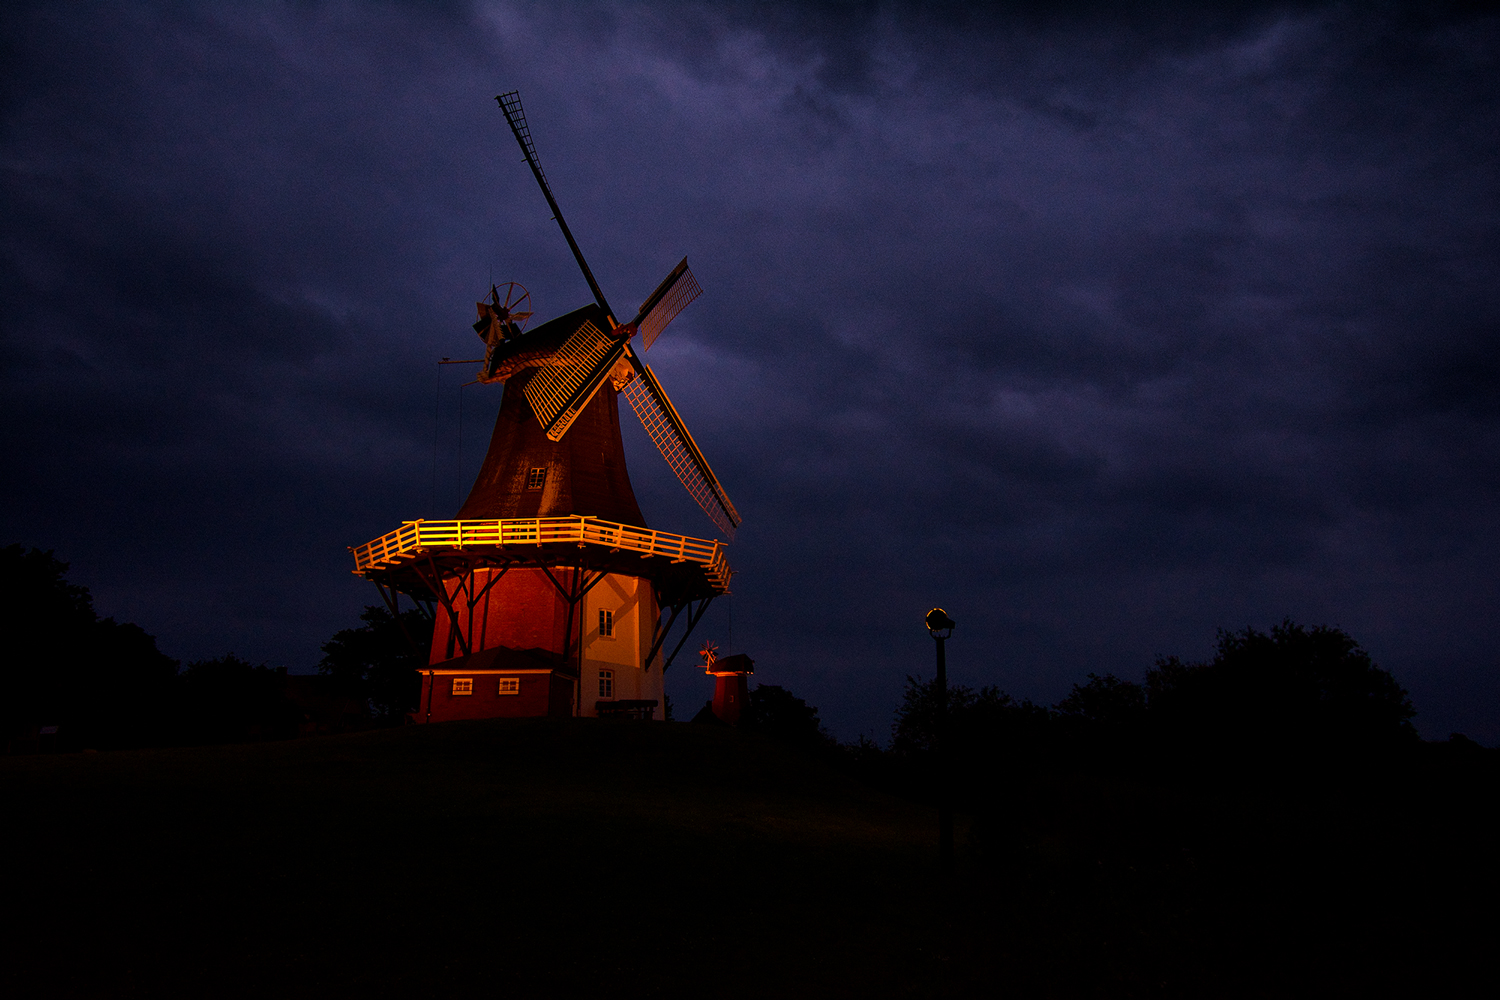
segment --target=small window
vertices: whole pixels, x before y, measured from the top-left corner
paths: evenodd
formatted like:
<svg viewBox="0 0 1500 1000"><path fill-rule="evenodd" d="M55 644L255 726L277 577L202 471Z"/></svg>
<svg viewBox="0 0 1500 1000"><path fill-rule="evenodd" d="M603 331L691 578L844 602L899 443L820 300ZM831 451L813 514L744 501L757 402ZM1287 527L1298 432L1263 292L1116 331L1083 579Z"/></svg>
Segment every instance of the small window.
<svg viewBox="0 0 1500 1000"><path fill-rule="evenodd" d="M528 473L526 489L531 490L537 490L542 489L545 483L546 475L546 468L531 468Z"/></svg>
<svg viewBox="0 0 1500 1000"><path fill-rule="evenodd" d="M599 673L599 697L602 699L611 699L614 697L613 692L613 671L609 670L601 670Z"/></svg>
<svg viewBox="0 0 1500 1000"><path fill-rule="evenodd" d="M473 692L473 678L454 678L452 682L452 694L456 696L459 695L471 695Z"/></svg>
<svg viewBox="0 0 1500 1000"><path fill-rule="evenodd" d="M520 677L504 677L499 679L498 694L502 696L507 695L519 695L520 691Z"/></svg>
<svg viewBox="0 0 1500 1000"><path fill-rule="evenodd" d="M613 637L613 614L612 610L599 609L599 636L607 638Z"/></svg>

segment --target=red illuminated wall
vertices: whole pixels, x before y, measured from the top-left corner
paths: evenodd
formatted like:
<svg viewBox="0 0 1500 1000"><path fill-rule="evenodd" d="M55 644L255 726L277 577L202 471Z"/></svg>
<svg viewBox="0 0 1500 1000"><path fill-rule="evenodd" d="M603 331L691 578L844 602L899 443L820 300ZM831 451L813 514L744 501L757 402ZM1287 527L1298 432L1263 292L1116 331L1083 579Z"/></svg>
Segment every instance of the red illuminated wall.
<svg viewBox="0 0 1500 1000"><path fill-rule="evenodd" d="M554 673L515 674L502 671L456 671L452 673L422 673L422 695L417 718L418 722L505 717L572 716L573 683L571 678ZM520 681L520 694L498 695L500 677L518 677ZM452 695L454 677L471 679L473 694Z"/></svg>
<svg viewBox="0 0 1500 1000"><path fill-rule="evenodd" d="M748 695L748 680L745 674L715 675L715 692L712 704L712 711L720 720L731 725L737 724Z"/></svg>
<svg viewBox="0 0 1500 1000"><path fill-rule="evenodd" d="M472 587L482 595L471 610L456 578L448 580L450 599L459 620L456 631L446 608L438 607L428 665L442 670L433 686L424 671L422 701L415 717L419 722L469 718L574 715L574 679L579 668L579 642L591 634L597 639L597 622L569 615L569 607L547 575L539 569L512 569L493 581L488 571L475 572ZM633 692L638 684L624 685L631 655L638 662L645 648L635 649L643 642L634 627L617 633L618 638L595 644L592 659L585 651L589 685L596 684L599 666L617 671L617 691ZM551 673L523 674L522 694L499 696L496 691L499 676L545 666ZM656 618L655 594L649 582L641 578L639 599L646 605L629 613L653 624ZM452 695L451 676L475 677L475 694ZM581 714L593 715L593 687L589 687ZM571 569L553 569L554 574L566 587L571 581ZM612 585L606 580L590 593L595 601ZM616 696L626 698L655 696L624 693ZM457 637L469 639L468 654ZM545 685L533 678L551 676ZM617 629L626 621L617 619Z"/></svg>
<svg viewBox="0 0 1500 1000"><path fill-rule="evenodd" d="M449 580L450 597L459 616L460 629L471 641L471 652L502 646L512 649L540 648L560 654L563 650L569 606L542 570L512 569L496 582L473 608L471 625L466 596L457 592L458 580ZM434 665L465 653L453 634L447 611L438 608L429 663ZM489 578L485 572L474 575L474 590L482 591ZM572 627L577 628L579 623L575 616Z"/></svg>

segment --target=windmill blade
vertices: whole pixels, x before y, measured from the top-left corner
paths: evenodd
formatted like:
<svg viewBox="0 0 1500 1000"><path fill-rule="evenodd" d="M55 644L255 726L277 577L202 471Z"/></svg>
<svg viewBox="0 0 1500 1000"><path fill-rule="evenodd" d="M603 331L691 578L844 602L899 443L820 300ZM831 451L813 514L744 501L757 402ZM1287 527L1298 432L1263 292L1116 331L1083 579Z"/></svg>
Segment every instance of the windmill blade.
<svg viewBox="0 0 1500 1000"><path fill-rule="evenodd" d="M642 305L633 325L637 327L642 338L643 350L649 350L658 336L675 317L703 292L688 267L687 258L683 259Z"/></svg>
<svg viewBox="0 0 1500 1000"><path fill-rule="evenodd" d="M741 519L652 371L634 352L627 349L625 353L637 375L623 390L645 429L687 490L731 542Z"/></svg>
<svg viewBox="0 0 1500 1000"><path fill-rule="evenodd" d="M573 254L597 302L611 322L615 322L615 317L572 235L554 198L539 163L517 90L495 97L516 139Z"/></svg>
<svg viewBox="0 0 1500 1000"><path fill-rule="evenodd" d="M554 441L561 440L572 423L598 391L626 349L627 341L604 331L592 321L585 321L559 348L552 363L540 367L525 385L524 392L548 438Z"/></svg>

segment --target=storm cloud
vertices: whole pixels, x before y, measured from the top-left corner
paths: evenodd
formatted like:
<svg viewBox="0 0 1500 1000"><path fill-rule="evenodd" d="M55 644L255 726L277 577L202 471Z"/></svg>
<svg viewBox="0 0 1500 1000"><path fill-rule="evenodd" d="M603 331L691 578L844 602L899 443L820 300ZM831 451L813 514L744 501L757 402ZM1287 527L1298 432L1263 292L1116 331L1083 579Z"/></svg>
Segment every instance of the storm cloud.
<svg viewBox="0 0 1500 1000"><path fill-rule="evenodd" d="M500 5L114 5L8 8L0 147L0 391L7 472L0 490L0 540L56 549L106 614L141 623L173 657L237 654L310 671L325 640L375 598L345 551L414 517L450 517L478 467L499 396L438 359L476 357L472 306L493 281L523 281L544 318L590 299L493 97L519 88L547 176L602 286L621 309L636 304L685 253L706 292L653 348L649 358L746 521L731 552L735 595L706 618L702 636L757 659L757 681L784 684L817 705L838 734L884 733L906 674L931 669L922 613L940 604L960 623L948 653L955 680L1051 701L1091 670L1139 677L1157 654L1208 655L1217 628L1268 627L1284 618L1343 626L1414 693L1423 734L1500 741L1500 664L1494 651L1500 551L1500 171L1500 21L1476 14L1320 5L1246 6L1216 15L1168 4L1129 15L1040 5L986 13L889 5ZM706 537L713 531L640 432L626 423L632 481L652 526ZM684 654L667 678L679 707L709 696Z"/></svg>

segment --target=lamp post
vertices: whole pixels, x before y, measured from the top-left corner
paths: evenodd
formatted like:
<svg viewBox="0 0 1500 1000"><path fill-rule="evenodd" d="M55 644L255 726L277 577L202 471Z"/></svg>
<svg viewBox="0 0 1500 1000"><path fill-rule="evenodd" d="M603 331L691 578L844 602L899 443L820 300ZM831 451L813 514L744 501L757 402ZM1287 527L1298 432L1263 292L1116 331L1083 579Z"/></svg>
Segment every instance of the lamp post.
<svg viewBox="0 0 1500 1000"><path fill-rule="evenodd" d="M956 624L942 608L934 608L926 614L925 623L936 645L936 676L935 681L938 709L934 735L939 816L939 839L941 867L945 874L951 873L953 866L953 819L947 760L947 732L948 698L945 653L945 643Z"/></svg>

